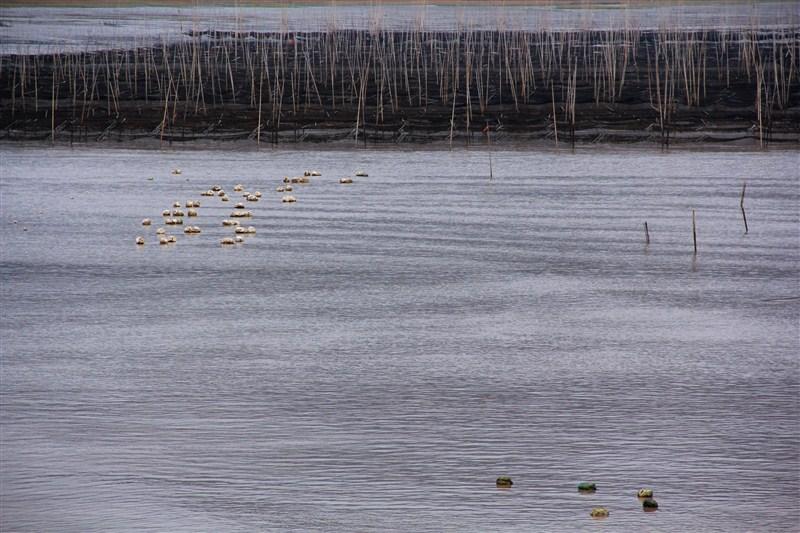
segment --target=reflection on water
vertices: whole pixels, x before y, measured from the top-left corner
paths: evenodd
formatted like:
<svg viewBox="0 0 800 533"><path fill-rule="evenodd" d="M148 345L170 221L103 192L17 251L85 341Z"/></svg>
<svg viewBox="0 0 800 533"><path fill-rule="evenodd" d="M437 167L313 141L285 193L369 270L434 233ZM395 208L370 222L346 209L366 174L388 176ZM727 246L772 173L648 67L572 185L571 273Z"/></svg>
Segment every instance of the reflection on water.
<svg viewBox="0 0 800 533"><path fill-rule="evenodd" d="M2 347L0 421L0 497L3 530L355 530L443 531L598 529L610 531L775 530L795 527L798 438L798 189L797 153L710 153L585 150L574 153L495 152L494 181L487 180L487 155L479 151L343 151L181 152L4 147L0 151ZM229 191L238 181L265 194L252 208L258 233L240 247L219 246L231 205L206 197L195 221L204 232L163 248L139 222L218 183ZM297 205L279 203L278 177L317 167L325 174L296 189ZM747 178L749 236L744 235L738 206L741 181ZM636 490L653 487L660 511L643 514ZM691 210L697 210L699 254L692 257ZM346 187L337 181L358 167L371 173ZM598 505L611 509L610 518L593 522L588 512ZM497 491L494 479L503 474L514 478L512 490ZM597 482L596 494L578 494L579 481ZM643 221L648 221L652 244L644 246ZM139 233L148 239L144 248L133 243Z"/></svg>

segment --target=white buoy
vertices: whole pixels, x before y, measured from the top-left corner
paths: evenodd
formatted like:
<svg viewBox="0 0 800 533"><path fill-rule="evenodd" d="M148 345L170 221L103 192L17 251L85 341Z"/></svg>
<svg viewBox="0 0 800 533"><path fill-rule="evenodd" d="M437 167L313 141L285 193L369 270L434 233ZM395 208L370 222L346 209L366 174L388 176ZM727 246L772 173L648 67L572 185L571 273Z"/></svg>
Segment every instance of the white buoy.
<svg viewBox="0 0 800 533"><path fill-rule="evenodd" d="M368 177L368 173L367 172L362 170L359 170L355 172L355 176L358 177Z"/></svg>
<svg viewBox="0 0 800 533"><path fill-rule="evenodd" d="M220 241L222 245L234 245L236 242L236 240L230 237L225 237Z"/></svg>
<svg viewBox="0 0 800 533"><path fill-rule="evenodd" d="M240 192L243 191L244 187L242 184L236 184L233 189L235 193L236 192Z"/></svg>
<svg viewBox="0 0 800 533"><path fill-rule="evenodd" d="M137 236L135 241L137 245L144 245L145 243L145 241L143 237L139 236Z"/></svg>
<svg viewBox="0 0 800 533"><path fill-rule="evenodd" d="M287 195L282 197L282 203L292 203L296 202L296 198L294 196L290 195Z"/></svg>
<svg viewBox="0 0 800 533"><path fill-rule="evenodd" d="M159 228L156 230L156 234L160 235L164 235L166 232L167 231L163 228Z"/></svg>
<svg viewBox="0 0 800 533"><path fill-rule="evenodd" d="M339 181L340 184L351 184L353 183L353 179L349 177L343 177L345 178L341 178Z"/></svg>
<svg viewBox="0 0 800 533"><path fill-rule="evenodd" d="M182 174L182 170L179 168L174 168L171 173L174 175L178 175Z"/></svg>
<svg viewBox="0 0 800 533"><path fill-rule="evenodd" d="M253 214L249 211L245 210L239 210L232 212L230 216L233 218L245 218L253 216L251 215Z"/></svg>
<svg viewBox="0 0 800 533"><path fill-rule="evenodd" d="M141 224L144 226L150 226L152 222L149 218L146 218L142 220ZM15 222L16 224L16 221Z"/></svg>

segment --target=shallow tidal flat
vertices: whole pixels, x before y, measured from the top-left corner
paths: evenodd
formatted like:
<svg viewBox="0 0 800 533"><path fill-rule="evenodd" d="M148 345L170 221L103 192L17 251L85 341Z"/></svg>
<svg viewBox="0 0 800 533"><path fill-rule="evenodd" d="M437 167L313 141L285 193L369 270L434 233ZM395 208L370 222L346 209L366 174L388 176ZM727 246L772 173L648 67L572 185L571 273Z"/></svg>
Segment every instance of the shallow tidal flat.
<svg viewBox="0 0 800 533"><path fill-rule="evenodd" d="M791 151L747 152L584 149L576 153L495 151L491 182L486 151L372 150L154 151L42 148L18 144L0 146L0 338L0 438L2 527L10 531L162 530L439 531L539 530L772 531L795 528L798 460L798 275L798 153ZM249 222L258 232L232 248L218 244L234 230L220 225L234 207L199 194L217 183L230 193L236 182L263 193ZM160 247L155 238L161 211L189 199L202 200L194 224L203 231ZM295 190L296 204L282 204L276 186L307 168L323 172ZM636 490L653 488L660 510L644 514ZM738 198L745 178L749 235L744 235ZM692 252L691 209L697 212L698 254ZM338 181L361 167L370 174L346 186ZM609 518L593 521L588 512L599 505L610 509ZM575 491L581 480L598 483L593 495ZM514 487L498 491L494 479L508 475ZM645 246L643 222L648 221L651 243Z"/></svg>

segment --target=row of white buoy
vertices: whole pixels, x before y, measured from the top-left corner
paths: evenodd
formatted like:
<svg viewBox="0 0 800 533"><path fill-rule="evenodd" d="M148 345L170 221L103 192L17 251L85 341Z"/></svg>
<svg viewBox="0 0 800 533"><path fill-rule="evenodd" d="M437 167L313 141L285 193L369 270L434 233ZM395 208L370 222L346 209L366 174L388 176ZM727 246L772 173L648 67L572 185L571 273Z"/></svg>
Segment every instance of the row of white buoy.
<svg viewBox="0 0 800 533"><path fill-rule="evenodd" d="M243 227L237 219L253 217L252 212L245 208L245 202L237 202L229 218L222 221L222 226L233 227L236 235L232 237L226 237L221 240L221 245L230 245L244 242L242 235L251 235L256 233L255 227L251 226ZM200 202L195 200L187 200L185 204L186 212L181 209L181 203L177 201L173 203L172 208L162 211L164 225L183 225L183 216L198 217L199 213ZM310 177L322 176L321 172L314 170L305 170L302 176L283 178L283 185L277 187L275 192L284 193L293 191L292 184L310 184ZM233 191L240 194L248 202L258 202L263 194L259 191L250 192L245 190L244 185L240 183L233 186ZM226 202L230 200L223 187L215 185L199 194L203 197L219 197L221 201ZM165 228L157 228L156 233L159 237L159 244L169 244L177 241L176 237L167 234ZM184 233L190 235L202 233L200 227L191 225L184 228ZM292 195L284 194L281 198L282 203L297 203L297 198ZM353 177L344 177L339 180L339 184L353 184ZM152 226L152 219L146 218L141 221L143 226ZM136 236L136 245L145 245L144 237ZM355 176L360 177L369 176L364 170L355 171ZM171 174L181 174L181 170L176 168Z"/></svg>

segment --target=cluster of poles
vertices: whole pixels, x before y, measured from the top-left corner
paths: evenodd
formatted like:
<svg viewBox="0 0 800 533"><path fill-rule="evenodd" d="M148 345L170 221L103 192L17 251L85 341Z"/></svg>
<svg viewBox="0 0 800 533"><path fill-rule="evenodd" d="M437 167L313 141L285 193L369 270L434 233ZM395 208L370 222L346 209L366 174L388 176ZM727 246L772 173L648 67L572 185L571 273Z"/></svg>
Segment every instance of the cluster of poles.
<svg viewBox="0 0 800 533"><path fill-rule="evenodd" d="M329 117L351 122L356 143L367 127L427 116L449 126L450 143L457 131L481 132L488 123L501 128L503 113L525 117L537 106L546 106L556 143L560 129L572 139L582 110L607 105L646 102L666 144L678 110L722 104L750 108L760 144L768 143L773 112L796 105L800 67L800 29L646 30L529 31L460 29L453 31L429 31L421 28L356 30L253 32L194 31L177 39L118 49L39 54L23 54L0 56L0 96L12 120L19 113L49 113L54 140L58 125L56 116L81 124L98 112L116 120L130 118L132 103L139 112L161 117L154 133L161 136L186 117L213 117L243 111L258 118L252 135L258 144L269 134L276 143L282 123L300 116Z"/></svg>

